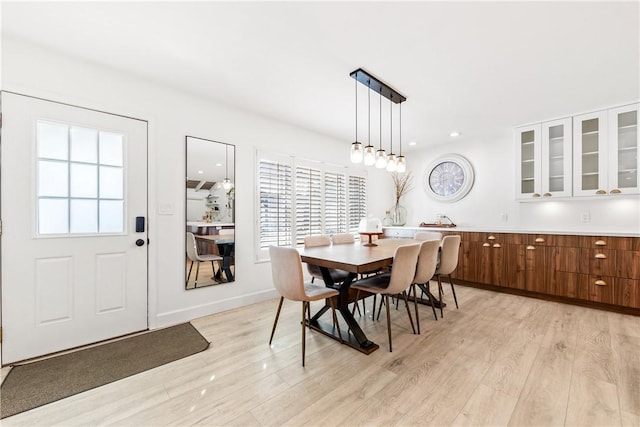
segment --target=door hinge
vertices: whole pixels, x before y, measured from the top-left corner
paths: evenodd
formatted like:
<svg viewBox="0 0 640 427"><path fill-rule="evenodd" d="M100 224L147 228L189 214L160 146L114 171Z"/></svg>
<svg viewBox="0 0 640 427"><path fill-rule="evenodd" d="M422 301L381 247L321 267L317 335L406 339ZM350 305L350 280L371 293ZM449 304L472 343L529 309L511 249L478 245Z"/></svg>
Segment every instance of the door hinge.
<svg viewBox="0 0 640 427"><path fill-rule="evenodd" d="M0 326L0 343L2 343L2 326Z"/></svg>
<svg viewBox="0 0 640 427"><path fill-rule="evenodd" d="M3 116L1 112L0 113L0 130L2 127L2 118Z"/></svg>
<svg viewBox="0 0 640 427"><path fill-rule="evenodd" d="M0 219L0 235L2 235L3 227L2 219Z"/></svg>

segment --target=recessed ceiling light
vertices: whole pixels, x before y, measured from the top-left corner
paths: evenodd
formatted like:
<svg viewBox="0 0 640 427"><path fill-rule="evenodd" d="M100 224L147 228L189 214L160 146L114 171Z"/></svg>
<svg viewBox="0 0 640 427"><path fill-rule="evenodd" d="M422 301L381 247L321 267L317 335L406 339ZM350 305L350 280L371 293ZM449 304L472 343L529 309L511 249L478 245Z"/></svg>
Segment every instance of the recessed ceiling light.
<svg viewBox="0 0 640 427"><path fill-rule="evenodd" d="M198 170L198 174L203 174L203 171L202 170Z"/></svg>
<svg viewBox="0 0 640 427"><path fill-rule="evenodd" d="M461 133L456 131L454 131L449 134L450 137L456 137L461 135Z"/></svg>
<svg viewBox="0 0 640 427"><path fill-rule="evenodd" d="M410 147L411 146L415 146L417 143L414 141L410 141L412 142L409 142Z"/></svg>
<svg viewBox="0 0 640 427"><path fill-rule="evenodd" d="M222 163L216 163L215 166L220 167L222 166Z"/></svg>

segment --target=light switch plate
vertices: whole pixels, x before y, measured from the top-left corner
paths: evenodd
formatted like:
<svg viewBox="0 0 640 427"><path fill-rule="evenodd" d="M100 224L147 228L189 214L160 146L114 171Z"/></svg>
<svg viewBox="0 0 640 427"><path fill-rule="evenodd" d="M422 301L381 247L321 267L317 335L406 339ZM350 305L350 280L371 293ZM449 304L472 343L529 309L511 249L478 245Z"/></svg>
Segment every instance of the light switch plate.
<svg viewBox="0 0 640 427"><path fill-rule="evenodd" d="M583 223L587 223L591 221L591 219L590 212L581 212L580 217L581 222Z"/></svg>
<svg viewBox="0 0 640 427"><path fill-rule="evenodd" d="M172 203L168 202L163 202L159 203L158 213L161 215L173 215L173 207Z"/></svg>

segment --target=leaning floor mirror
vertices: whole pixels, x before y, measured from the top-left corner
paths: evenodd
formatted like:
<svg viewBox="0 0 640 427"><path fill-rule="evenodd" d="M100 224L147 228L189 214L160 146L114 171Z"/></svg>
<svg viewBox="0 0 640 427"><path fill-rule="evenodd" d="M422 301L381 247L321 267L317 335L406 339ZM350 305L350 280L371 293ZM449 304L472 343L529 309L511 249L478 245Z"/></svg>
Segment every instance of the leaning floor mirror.
<svg viewBox="0 0 640 427"><path fill-rule="evenodd" d="M186 141L186 198L185 282L186 290L227 283L235 281L235 146L217 141L187 136Z"/></svg>

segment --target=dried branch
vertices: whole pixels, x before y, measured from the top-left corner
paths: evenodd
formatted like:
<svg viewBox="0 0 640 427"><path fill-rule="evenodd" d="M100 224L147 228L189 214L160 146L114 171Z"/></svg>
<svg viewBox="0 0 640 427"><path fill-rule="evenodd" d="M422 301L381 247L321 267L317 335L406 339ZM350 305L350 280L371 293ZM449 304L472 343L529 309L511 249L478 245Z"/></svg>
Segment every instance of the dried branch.
<svg viewBox="0 0 640 427"><path fill-rule="evenodd" d="M402 174L392 173L392 177L394 184L396 203L398 205L400 198L412 189L411 183L412 179L412 175L410 171L406 173Z"/></svg>

